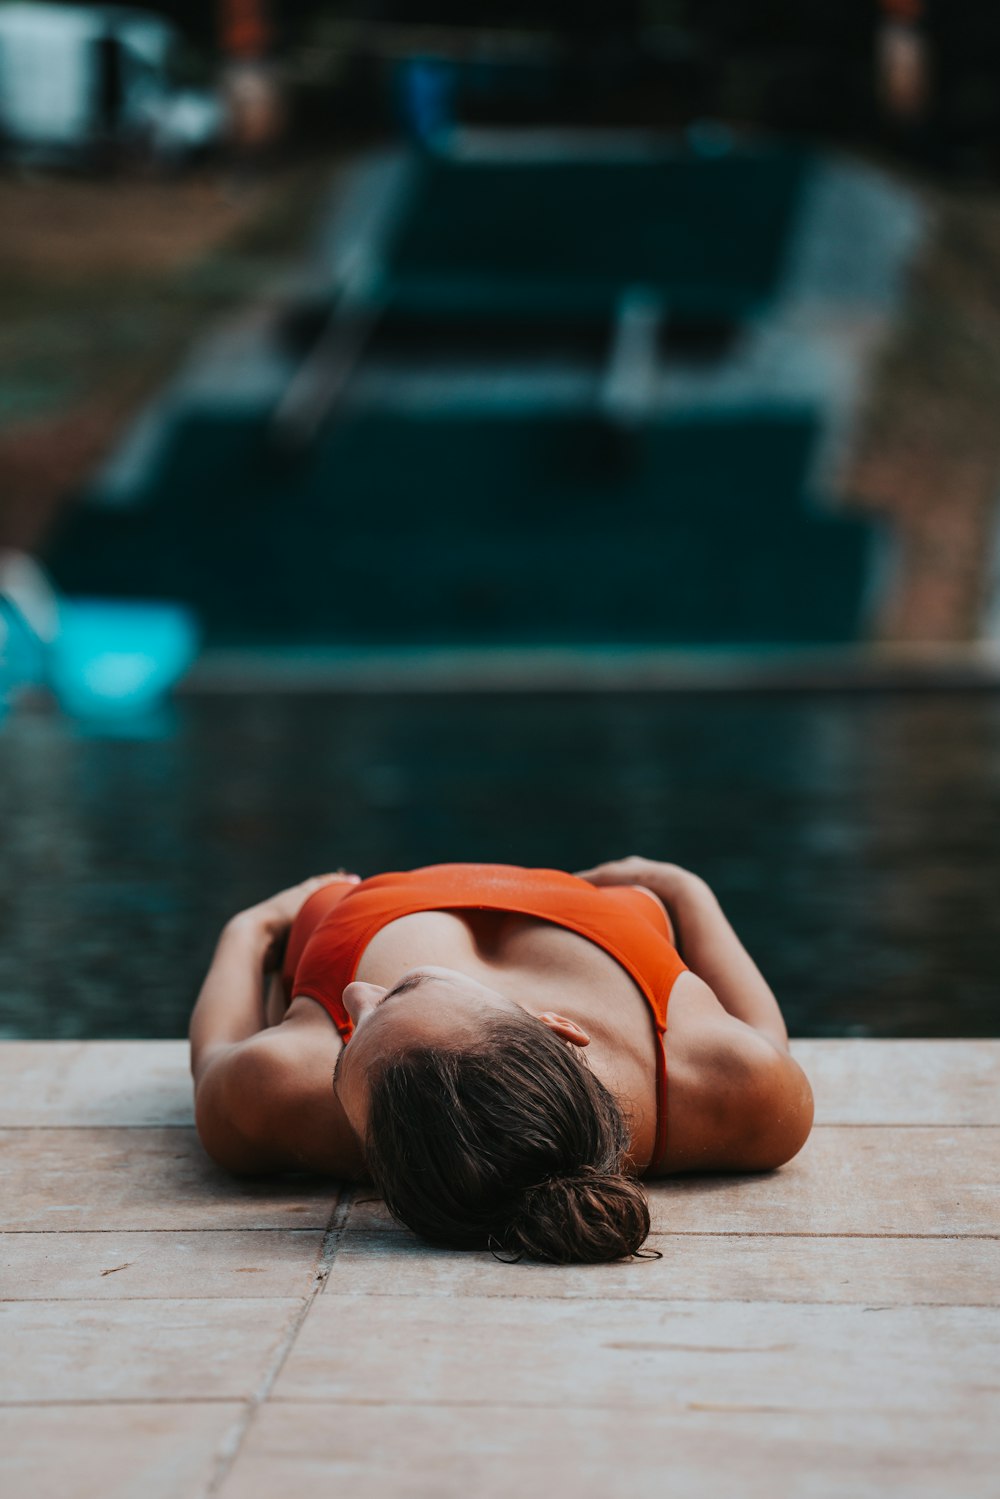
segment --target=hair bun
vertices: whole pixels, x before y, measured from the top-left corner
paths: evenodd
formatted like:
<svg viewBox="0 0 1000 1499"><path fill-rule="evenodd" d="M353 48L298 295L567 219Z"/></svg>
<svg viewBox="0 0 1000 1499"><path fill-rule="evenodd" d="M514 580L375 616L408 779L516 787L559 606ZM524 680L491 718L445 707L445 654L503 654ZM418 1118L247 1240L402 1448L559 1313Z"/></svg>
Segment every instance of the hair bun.
<svg viewBox="0 0 1000 1499"><path fill-rule="evenodd" d="M574 1172L551 1176L525 1190L503 1233L497 1236L498 1247L518 1258L525 1256L553 1263L600 1263L634 1256L650 1232L650 1219L647 1198L638 1181L620 1172L606 1172L586 1165Z"/></svg>

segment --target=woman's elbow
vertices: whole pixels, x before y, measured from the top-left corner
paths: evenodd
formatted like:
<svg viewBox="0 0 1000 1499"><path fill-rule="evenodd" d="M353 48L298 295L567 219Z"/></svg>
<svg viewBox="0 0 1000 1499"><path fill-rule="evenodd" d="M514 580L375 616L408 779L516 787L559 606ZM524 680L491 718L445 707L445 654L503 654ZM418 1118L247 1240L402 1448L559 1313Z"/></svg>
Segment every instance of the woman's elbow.
<svg viewBox="0 0 1000 1499"><path fill-rule="evenodd" d="M267 1137L252 1090L239 1085L241 1080L234 1075L236 1070L231 1064L221 1066L206 1074L195 1090L195 1127L203 1148L213 1162L227 1171L243 1176L261 1174L274 1169L274 1163L268 1159Z"/></svg>
<svg viewBox="0 0 1000 1499"><path fill-rule="evenodd" d="M778 1095L772 1102L766 1131L769 1157L768 1168L773 1169L784 1165L801 1151L810 1135L814 1120L814 1096L808 1079L800 1067L789 1057Z"/></svg>

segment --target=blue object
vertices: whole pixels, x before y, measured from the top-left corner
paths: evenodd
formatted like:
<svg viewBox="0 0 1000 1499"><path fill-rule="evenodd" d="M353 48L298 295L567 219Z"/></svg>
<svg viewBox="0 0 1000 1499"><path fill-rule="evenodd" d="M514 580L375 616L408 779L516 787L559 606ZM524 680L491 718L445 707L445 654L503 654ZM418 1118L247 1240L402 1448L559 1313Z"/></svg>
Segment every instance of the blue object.
<svg viewBox="0 0 1000 1499"><path fill-rule="evenodd" d="M29 628L21 613L0 594L0 712L19 688L41 682L44 677L44 647Z"/></svg>
<svg viewBox="0 0 1000 1499"><path fill-rule="evenodd" d="M198 646L198 630L193 612L178 604L91 599L61 600L59 635L50 648L48 679L64 710L77 716L117 715L144 712L161 699L194 661Z"/></svg>
<svg viewBox="0 0 1000 1499"><path fill-rule="evenodd" d="M396 99L401 122L409 137L417 144L426 148L441 147L455 125L455 80L453 67L446 61L432 57L422 58L409 58L400 65L396 79Z"/></svg>

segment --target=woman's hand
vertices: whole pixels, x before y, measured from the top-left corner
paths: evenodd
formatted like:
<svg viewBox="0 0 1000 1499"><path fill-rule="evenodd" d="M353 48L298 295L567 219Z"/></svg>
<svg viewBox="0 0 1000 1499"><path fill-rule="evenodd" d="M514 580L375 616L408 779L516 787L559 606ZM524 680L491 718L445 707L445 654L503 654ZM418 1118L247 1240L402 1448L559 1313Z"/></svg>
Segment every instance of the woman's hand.
<svg viewBox="0 0 1000 1499"><path fill-rule="evenodd" d="M703 882L695 874L677 865L649 859L641 856L633 855L604 863L590 869L577 872L577 876L596 886L645 886L668 904L684 887Z"/></svg>
<svg viewBox="0 0 1000 1499"><path fill-rule="evenodd" d="M287 888L243 911L233 918L231 924L251 928L262 935L266 941L263 959L263 972L271 972L279 967L290 928L306 900L317 891L330 883L346 881L360 884L361 876L340 870L335 872L312 877L293 886Z"/></svg>
<svg viewBox="0 0 1000 1499"><path fill-rule="evenodd" d="M671 939L691 973L703 982L728 1015L764 1035L779 1052L788 1052L787 1031L778 1002L723 912L715 894L705 880L677 865L631 856L580 872L580 877L597 886L642 885L659 897L666 907L675 935Z"/></svg>

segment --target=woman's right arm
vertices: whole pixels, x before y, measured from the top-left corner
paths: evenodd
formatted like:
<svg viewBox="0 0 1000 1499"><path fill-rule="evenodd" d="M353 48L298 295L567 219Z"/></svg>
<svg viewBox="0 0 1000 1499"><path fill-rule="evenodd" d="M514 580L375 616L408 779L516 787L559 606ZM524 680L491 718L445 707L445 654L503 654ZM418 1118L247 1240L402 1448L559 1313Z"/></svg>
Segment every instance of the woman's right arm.
<svg viewBox="0 0 1000 1499"><path fill-rule="evenodd" d="M713 891L702 878L676 865L633 856L581 872L579 876L596 885L640 884L653 891L666 905L676 933L678 949L689 969L710 987L725 1011L767 1037L782 1051L788 1052L788 1034L777 999L727 919Z"/></svg>
<svg viewBox="0 0 1000 1499"><path fill-rule="evenodd" d="M340 876L327 875L307 881L235 916L223 929L190 1022L191 1063L194 1080L196 1125L205 1150L219 1164L239 1173L294 1169L356 1175L360 1162L357 1142L331 1087L330 1077L337 1044L317 1046L315 1015L290 1013L281 1024L268 1028L265 1007L265 980L280 961L282 946L294 917L308 896Z"/></svg>

